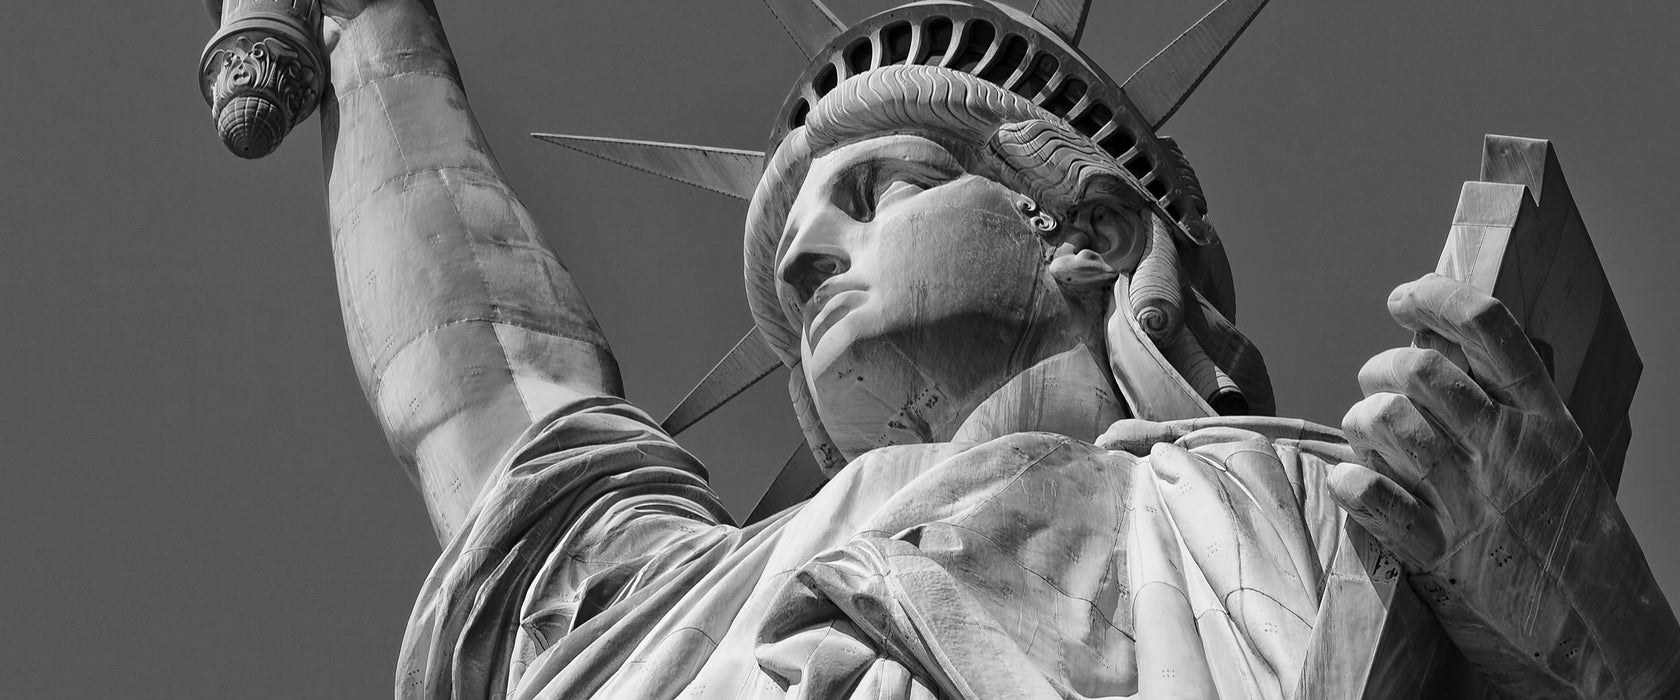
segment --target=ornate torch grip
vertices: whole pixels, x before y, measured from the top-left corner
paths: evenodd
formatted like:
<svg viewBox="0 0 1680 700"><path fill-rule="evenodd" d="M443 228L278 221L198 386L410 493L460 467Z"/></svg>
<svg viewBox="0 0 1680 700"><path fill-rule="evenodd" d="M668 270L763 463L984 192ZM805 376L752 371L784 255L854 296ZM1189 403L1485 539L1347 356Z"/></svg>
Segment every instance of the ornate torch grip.
<svg viewBox="0 0 1680 700"><path fill-rule="evenodd" d="M318 42L321 17L317 0L207 0L212 16L220 19L220 28L202 53L199 75L201 91L212 112L221 139L230 151L243 158L259 158L273 152L289 131L316 109L326 81L324 56Z"/></svg>

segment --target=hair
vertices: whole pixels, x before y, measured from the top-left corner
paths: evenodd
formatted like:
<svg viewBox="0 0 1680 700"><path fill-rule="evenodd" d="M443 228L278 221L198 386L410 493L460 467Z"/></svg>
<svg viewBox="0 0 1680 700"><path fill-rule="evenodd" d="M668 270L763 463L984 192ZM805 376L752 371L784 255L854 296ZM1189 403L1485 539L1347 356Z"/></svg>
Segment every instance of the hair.
<svg viewBox="0 0 1680 700"><path fill-rule="evenodd" d="M789 387L797 417L822 470L831 476L846 464L821 424L801 367L799 307L778 282L777 267L791 241L784 238L785 220L814 159L845 145L883 136L905 134L926 138L948 149L969 172L993 179L1035 200L1042 209L1065 221L1080 207L1101 200L1127 211L1147 214L1148 204L1134 178L1090 140L1056 116L1020 96L974 76L954 70L918 65L893 65L867 71L841 83L814 106L803 125L790 131L775 149L749 206L744 243L746 290L755 324L783 363L792 369ZM1235 329L1185 281L1209 275L1179 275L1183 265L1223 265L1223 257L1180 259L1170 236L1155 235L1150 244L1163 277L1133 287L1160 291L1155 298L1129 300L1133 309L1154 309L1173 321L1170 327L1149 331L1157 339L1177 338L1186 301L1194 301L1189 325L1198 337L1210 326L1216 334L1235 335ZM1221 336L1210 346L1235 349L1212 363L1252 377L1241 389L1265 397L1261 408L1270 411L1270 387L1257 352L1237 333L1238 343Z"/></svg>

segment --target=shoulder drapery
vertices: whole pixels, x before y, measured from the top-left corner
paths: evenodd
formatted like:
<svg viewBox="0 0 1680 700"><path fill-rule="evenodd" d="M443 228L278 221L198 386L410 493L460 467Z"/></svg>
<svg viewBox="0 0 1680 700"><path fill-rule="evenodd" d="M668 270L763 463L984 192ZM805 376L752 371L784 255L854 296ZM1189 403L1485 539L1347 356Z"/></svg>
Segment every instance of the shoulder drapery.
<svg viewBox="0 0 1680 700"><path fill-rule="evenodd" d="M1178 425L1125 421L1095 446L1058 435L1026 432L975 445L910 445L874 451L855 462L811 501L744 531L730 525L699 464L656 428L652 419L618 399L599 398L570 403L524 435L430 575L412 616L397 681L403 697L785 697L1091 697L1165 693L1284 699L1295 687L1312 641L1322 580L1341 533L1341 518L1319 487L1327 465L1344 458L1331 430L1314 433L1298 421L1242 419Z"/></svg>
<svg viewBox="0 0 1680 700"><path fill-rule="evenodd" d="M658 429L650 417L617 397L596 397L561 406L522 436L428 576L409 622L398 677L399 697L488 697L502 694L510 671L532 647L574 629L625 595L673 571L696 568L710 552L721 551L736 528L706 482L705 468ZM543 593L539 599L528 599L532 589Z"/></svg>

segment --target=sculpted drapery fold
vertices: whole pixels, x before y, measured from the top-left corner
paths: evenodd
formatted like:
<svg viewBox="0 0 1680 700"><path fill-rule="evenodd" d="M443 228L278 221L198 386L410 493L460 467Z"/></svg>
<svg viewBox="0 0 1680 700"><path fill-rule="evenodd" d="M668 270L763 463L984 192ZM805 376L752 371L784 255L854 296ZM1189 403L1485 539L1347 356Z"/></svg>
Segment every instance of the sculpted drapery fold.
<svg viewBox="0 0 1680 700"><path fill-rule="evenodd" d="M410 623L398 688L406 698L433 695L536 697L945 697L1099 697L1217 692L1221 697L1284 698L1294 690L1312 635L1320 579L1339 543L1341 517L1319 488L1328 464L1349 456L1331 431L1295 421L1252 418L1172 425L1127 420L1108 433L1103 448L1056 435L1029 432L974 445L915 445L878 450L859 460L812 501L746 530L728 524L693 460L656 430L651 419L614 398L569 404L527 435L432 573Z"/></svg>

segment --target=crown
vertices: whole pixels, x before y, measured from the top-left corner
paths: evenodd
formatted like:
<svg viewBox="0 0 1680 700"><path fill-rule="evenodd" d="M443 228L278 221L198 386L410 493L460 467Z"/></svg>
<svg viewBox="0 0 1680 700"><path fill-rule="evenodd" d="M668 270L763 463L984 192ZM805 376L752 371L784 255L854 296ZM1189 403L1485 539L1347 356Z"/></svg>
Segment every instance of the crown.
<svg viewBox="0 0 1680 700"><path fill-rule="evenodd" d="M1154 133L1188 93L1159 90L1159 80L1147 79L1136 100L1076 48L1089 3L1038 3L1042 18L990 1L930 0L888 10L842 30L819 46L821 33L813 31L793 34L811 61L786 100L773 127L769 151L773 152L787 132L802 125L811 107L847 78L889 65L929 65L971 74L1016 94L1064 120L1122 165L1143 194L1180 228L1181 238L1194 247L1218 241L1206 217L1206 204L1185 159ZM786 27L824 26L827 17L820 5L795 5L805 13L783 21ZM1167 60L1177 69L1184 60ZM795 11L782 10L779 19Z"/></svg>

